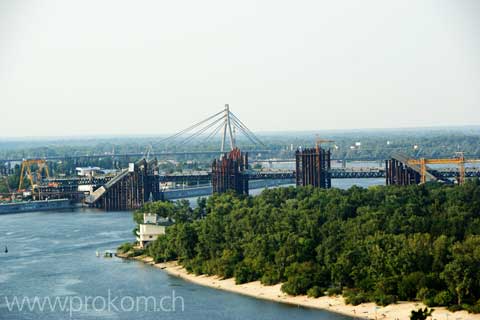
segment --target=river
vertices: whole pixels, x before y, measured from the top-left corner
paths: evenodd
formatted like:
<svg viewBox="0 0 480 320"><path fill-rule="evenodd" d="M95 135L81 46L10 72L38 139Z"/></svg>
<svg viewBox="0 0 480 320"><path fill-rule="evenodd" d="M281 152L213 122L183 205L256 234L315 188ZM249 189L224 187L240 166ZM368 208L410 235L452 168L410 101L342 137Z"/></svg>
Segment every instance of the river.
<svg viewBox="0 0 480 320"><path fill-rule="evenodd" d="M134 261L126 261L116 258L96 257L96 251L114 250L120 244L134 239L132 232L134 225L130 212L104 212L91 209L79 209L72 211L40 212L0 215L0 319L174 319L328 319L337 320L351 318L327 312L302 308L265 301L196 285L171 276L156 268ZM8 246L9 253L3 253L4 246ZM347 181L343 180L342 187L346 187Z"/></svg>

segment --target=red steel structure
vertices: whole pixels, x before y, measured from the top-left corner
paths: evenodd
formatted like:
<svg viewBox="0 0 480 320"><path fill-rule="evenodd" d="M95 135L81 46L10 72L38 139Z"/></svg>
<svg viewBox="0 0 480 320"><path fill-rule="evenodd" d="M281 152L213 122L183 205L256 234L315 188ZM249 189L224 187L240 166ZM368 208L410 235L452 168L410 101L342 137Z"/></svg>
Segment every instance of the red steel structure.
<svg viewBox="0 0 480 320"><path fill-rule="evenodd" d="M249 189L248 181L249 181L247 172L248 168L248 153L242 153L239 148L235 148L228 153L226 153L219 159L215 159L212 164L212 177L211 175L212 189L213 193L224 193L232 189L236 193L242 195L248 195Z"/></svg>
<svg viewBox="0 0 480 320"><path fill-rule="evenodd" d="M330 150L325 150L317 145L316 148L309 148L301 150L297 150L295 153L296 163L296 186L305 186L309 185L321 188L331 188L331 177L330 173L331 161L331 155Z"/></svg>

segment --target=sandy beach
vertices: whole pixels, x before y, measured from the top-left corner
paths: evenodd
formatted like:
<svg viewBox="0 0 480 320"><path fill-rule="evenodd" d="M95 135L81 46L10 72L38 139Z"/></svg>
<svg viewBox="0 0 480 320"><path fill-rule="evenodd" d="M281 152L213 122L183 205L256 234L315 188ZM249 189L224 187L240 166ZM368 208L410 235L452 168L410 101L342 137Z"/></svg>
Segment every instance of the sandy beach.
<svg viewBox="0 0 480 320"><path fill-rule="evenodd" d="M306 296L289 296L281 291L281 284L270 286L266 286L257 281L239 285L236 285L233 278L227 279L220 279L216 276L198 276L189 273L181 266L174 262L161 263L155 264L152 258L142 256L133 258L163 270L169 274L197 284L262 299L304 307L320 309L345 315L360 319L373 319L400 320L409 319L411 311L426 307L422 303L412 302L400 302L385 307L377 306L373 303L367 303L356 306L346 305L342 296L330 297L326 296L317 298L310 298ZM431 319L468 320L480 320L480 314L469 314L465 311L462 311L453 313L442 307L436 307Z"/></svg>

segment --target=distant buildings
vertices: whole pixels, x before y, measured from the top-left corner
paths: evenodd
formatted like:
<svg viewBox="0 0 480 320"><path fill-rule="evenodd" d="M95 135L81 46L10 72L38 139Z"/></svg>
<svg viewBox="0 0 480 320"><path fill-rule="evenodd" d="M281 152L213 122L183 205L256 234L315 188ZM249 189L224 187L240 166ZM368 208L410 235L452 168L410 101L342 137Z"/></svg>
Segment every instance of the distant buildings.
<svg viewBox="0 0 480 320"><path fill-rule="evenodd" d="M152 213L144 213L144 218L143 216L144 223L139 225L139 229L137 232L137 241L141 248L145 248L149 243L156 240L160 235L164 235L166 228L174 223L174 219L160 217L156 214Z"/></svg>
<svg viewBox="0 0 480 320"><path fill-rule="evenodd" d="M77 176L90 177L92 177L100 175L104 175L118 172L118 170L114 169L103 169L99 167L76 167L76 172Z"/></svg>
<svg viewBox="0 0 480 320"><path fill-rule="evenodd" d="M79 176L93 176L97 174L103 174L103 172L100 167L78 167L74 170L76 170L76 174Z"/></svg>

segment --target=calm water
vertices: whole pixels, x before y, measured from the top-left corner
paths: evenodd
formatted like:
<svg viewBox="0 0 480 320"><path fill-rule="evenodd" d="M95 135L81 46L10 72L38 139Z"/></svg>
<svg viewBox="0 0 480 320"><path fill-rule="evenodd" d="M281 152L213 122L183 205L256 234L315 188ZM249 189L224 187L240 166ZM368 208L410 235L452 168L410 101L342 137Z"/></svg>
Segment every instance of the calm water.
<svg viewBox="0 0 480 320"><path fill-rule="evenodd" d="M349 318L326 312L301 308L260 300L196 285L168 275L160 270L137 262L111 258L96 257L95 251L113 250L120 244L134 239L132 232L134 226L130 212L103 212L90 209L80 209L75 211L53 212L40 212L5 215L0 215L0 319L187 319L329 319L336 320ZM356 183L365 186L383 184L383 179L344 180L333 180L333 186L344 188ZM15 296L21 301L26 297L31 304L37 296L45 305L43 313L37 303L31 312L26 304L21 312L17 306L10 311ZM157 304L134 303L128 300L151 295ZM55 302L55 297L61 299L55 308L47 307ZM178 298L173 312L172 295ZM9 253L3 253L4 245L8 245ZM123 310L119 300L125 297ZM140 311L127 311L133 308ZM109 294L111 303L108 308ZM51 296L50 301L44 299ZM160 304L162 296L164 303Z"/></svg>
<svg viewBox="0 0 480 320"><path fill-rule="evenodd" d="M199 286L168 275L158 269L133 261L125 261L115 258L96 258L95 250L114 249L123 242L133 240L132 229L134 227L130 212L101 212L88 209L83 209L72 212L41 212L5 215L0 216L0 312L0 319L190 319L349 319L334 314L263 301L235 294ZM172 306L167 299L164 311L145 310L143 305L139 308L140 312L116 311L121 308L117 300L109 310L101 305L108 299L109 291L111 298L153 296L158 300L163 297L171 297L173 289L176 297L182 297L184 302L184 311L181 310L181 303L177 298L176 311L167 312ZM37 297L70 297L68 304L82 311L72 312L71 318L68 309L58 309L40 312L38 308L33 311L10 311L5 298L11 303L14 296L32 298ZM85 296L104 297L90 304L77 301L74 297L85 298ZM3 253L3 245L8 245L9 254ZM130 308L129 300L125 300L126 311Z"/></svg>

